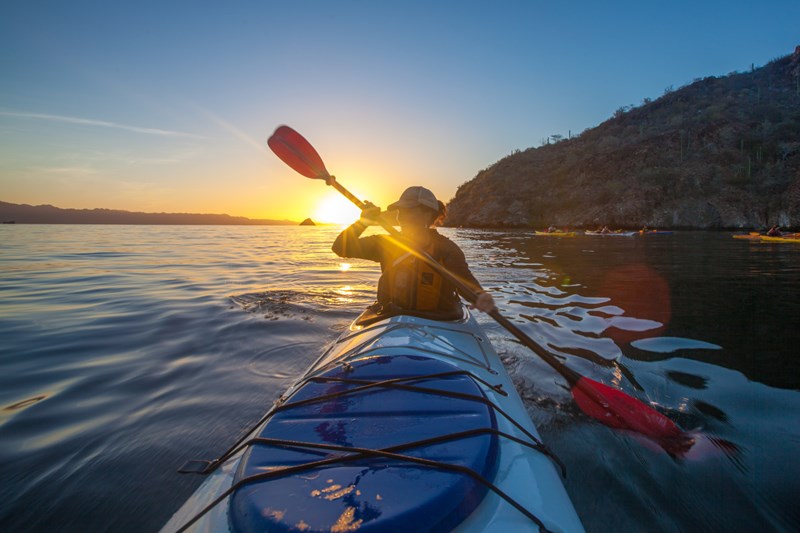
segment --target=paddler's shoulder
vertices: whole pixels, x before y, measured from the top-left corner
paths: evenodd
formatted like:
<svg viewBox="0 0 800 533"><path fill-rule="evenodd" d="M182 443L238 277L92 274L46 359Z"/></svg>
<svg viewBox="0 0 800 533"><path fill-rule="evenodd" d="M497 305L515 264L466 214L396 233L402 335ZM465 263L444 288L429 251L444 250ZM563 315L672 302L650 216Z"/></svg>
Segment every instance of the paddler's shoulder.
<svg viewBox="0 0 800 533"><path fill-rule="evenodd" d="M431 237L436 246L441 249L455 249L460 251L460 247L454 242L447 237L441 234L434 228L430 228Z"/></svg>
<svg viewBox="0 0 800 533"><path fill-rule="evenodd" d="M431 237L433 239L440 242L448 242L454 244L449 238L445 236L440 233L434 228L429 228L428 230Z"/></svg>

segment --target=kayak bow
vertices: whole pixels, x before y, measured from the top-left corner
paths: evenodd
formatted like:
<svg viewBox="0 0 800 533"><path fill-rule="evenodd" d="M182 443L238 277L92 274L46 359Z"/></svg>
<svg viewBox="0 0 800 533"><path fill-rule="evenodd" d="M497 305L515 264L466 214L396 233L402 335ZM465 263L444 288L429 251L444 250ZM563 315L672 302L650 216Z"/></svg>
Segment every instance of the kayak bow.
<svg viewBox="0 0 800 533"><path fill-rule="evenodd" d="M420 531L584 531L558 473L561 464L541 442L540 437L499 358L475 319L465 310L461 320L442 322L406 315L383 317L365 314L355 321L281 398L250 433L218 461L193 463L209 477L165 526L163 531L291 531L380 531L397 530Z"/></svg>

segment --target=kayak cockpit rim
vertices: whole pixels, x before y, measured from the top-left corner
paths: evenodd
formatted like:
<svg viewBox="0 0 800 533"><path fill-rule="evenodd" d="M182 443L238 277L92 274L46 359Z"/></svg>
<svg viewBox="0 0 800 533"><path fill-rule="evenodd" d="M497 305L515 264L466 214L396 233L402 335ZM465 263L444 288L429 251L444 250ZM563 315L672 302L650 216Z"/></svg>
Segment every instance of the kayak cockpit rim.
<svg viewBox="0 0 800 533"><path fill-rule="evenodd" d="M446 321L437 321L434 326L430 323L418 323L417 319L432 320L422 315L399 313L382 317L380 321L370 319L366 321L360 320L364 313L350 326L350 333L339 338L315 361L306 377L314 373L320 373L328 369L329 365L322 364L338 347L358 337L364 338L363 342L350 347L345 353L336 355L334 364L347 364L348 360L361 357L377 350L385 352L387 348L383 347L362 351L364 347L369 345L377 336L378 331L384 334L396 330L407 329L416 333L425 340L443 343L449 351L425 348L418 346L416 350L447 359L479 367L494 375L498 373L491 365L489 356L483 346L489 341L482 336L458 326L466 323L469 318L468 312L463 307L458 319ZM480 359L453 344L447 337L434 334L436 331L454 333L470 337L475 340L480 352ZM400 318L399 322L384 323L390 318ZM292 389L286 393L292 393Z"/></svg>

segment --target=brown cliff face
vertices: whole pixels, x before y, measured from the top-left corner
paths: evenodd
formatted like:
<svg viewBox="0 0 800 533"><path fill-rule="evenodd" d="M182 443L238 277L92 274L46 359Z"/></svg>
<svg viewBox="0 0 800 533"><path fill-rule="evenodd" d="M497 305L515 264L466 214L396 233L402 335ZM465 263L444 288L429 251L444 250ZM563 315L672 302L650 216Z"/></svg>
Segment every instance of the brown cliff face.
<svg viewBox="0 0 800 533"><path fill-rule="evenodd" d="M550 225L594 227L603 223L620 227L727 228L759 227L769 225L800 226L800 50L750 72L702 79L637 108L621 108L611 119L573 138L515 153L486 168L460 187L450 204L446 225L481 227L538 227Z"/></svg>

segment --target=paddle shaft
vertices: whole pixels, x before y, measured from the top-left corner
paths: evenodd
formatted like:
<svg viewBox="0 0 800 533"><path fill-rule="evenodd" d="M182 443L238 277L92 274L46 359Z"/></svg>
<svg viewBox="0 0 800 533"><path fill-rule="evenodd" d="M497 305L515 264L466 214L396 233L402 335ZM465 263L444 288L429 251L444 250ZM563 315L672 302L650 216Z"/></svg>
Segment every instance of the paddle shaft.
<svg viewBox="0 0 800 533"><path fill-rule="evenodd" d="M582 376L564 365L511 322L496 308L488 313L496 322L516 337L519 341L537 354L548 364L568 381L571 386L575 385ZM471 303L475 303L478 295L474 290L423 250L410 244L406 249L416 257L424 262L445 279L454 285L463 296ZM350 200L362 210L367 206L351 193L335 179L325 181ZM393 237L400 239L405 243L409 242L391 225L381 218L376 221Z"/></svg>
<svg viewBox="0 0 800 533"><path fill-rule="evenodd" d="M573 386L583 377L557 360L552 354L545 350L526 334L522 331L496 309L494 310L488 313L493 319L510 333L516 337L521 343L530 349L549 365L566 379L570 386Z"/></svg>
<svg viewBox="0 0 800 533"><path fill-rule="evenodd" d="M365 209L367 205L351 193L343 186L334 179L325 182L334 188L356 205L361 210ZM388 231L393 234L399 234L395 229L387 224L382 223L381 225Z"/></svg>

